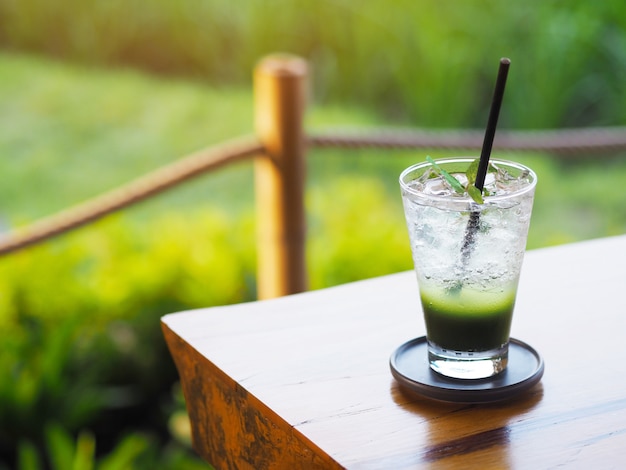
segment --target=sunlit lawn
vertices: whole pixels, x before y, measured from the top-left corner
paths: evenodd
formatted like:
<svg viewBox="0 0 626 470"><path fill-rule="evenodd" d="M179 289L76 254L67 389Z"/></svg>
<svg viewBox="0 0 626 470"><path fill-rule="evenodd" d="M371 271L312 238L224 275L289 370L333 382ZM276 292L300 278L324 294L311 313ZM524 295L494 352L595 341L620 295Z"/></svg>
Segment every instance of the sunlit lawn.
<svg viewBox="0 0 626 470"><path fill-rule="evenodd" d="M235 137L253 133L251 90L215 89L200 83L154 79L134 72L87 69L28 57L3 54L0 58L0 176L0 214L4 224L15 225L52 213L92 197L196 150ZM626 183L626 160L623 156L591 158L566 165L550 155L503 155L520 160L535 168L539 180L529 248L626 232L626 204L622 189ZM377 196L387 205L398 231L404 231L395 179L403 167L424 157L424 151L362 151L314 150L309 155L309 187L329 196L331 189L364 178L377 180L383 192ZM232 211L252 209L252 166L245 163L200 178L142 205L135 213L144 215L200 207L207 204L218 205ZM307 116L307 126L314 129L352 126L385 125L371 114L351 109L317 107L313 104ZM355 214L368 212L355 195L348 203Z"/></svg>

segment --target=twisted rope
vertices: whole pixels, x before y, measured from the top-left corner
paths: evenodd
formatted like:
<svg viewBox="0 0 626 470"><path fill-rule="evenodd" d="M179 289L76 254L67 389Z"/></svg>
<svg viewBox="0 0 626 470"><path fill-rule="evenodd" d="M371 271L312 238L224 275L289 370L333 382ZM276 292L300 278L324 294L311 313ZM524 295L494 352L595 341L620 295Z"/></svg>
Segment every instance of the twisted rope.
<svg viewBox="0 0 626 470"><path fill-rule="evenodd" d="M545 152L557 155L566 156L602 154L608 154L626 150L626 127L605 127L604 128L548 130L542 131L498 131L493 146L494 150L505 151ZM345 131L318 135L312 134L309 138L309 145L313 147L326 148L334 147L341 148L390 148L413 149L476 150L482 147L484 130L403 130L375 129L366 131Z"/></svg>
<svg viewBox="0 0 626 470"><path fill-rule="evenodd" d="M263 148L256 138L243 138L197 152L156 170L127 184L73 207L48 217L40 219L25 227L9 233L0 238L0 255L9 253L87 224L115 211L122 209L146 199L203 173L217 169L223 166L263 152Z"/></svg>
<svg viewBox="0 0 626 470"><path fill-rule="evenodd" d="M114 190L4 235L0 239L0 256L48 239L84 225L115 211L128 207L195 177L234 162L265 153L263 145L255 137L245 137L199 151L154 171ZM483 137L483 131L441 131L376 129L366 131L343 131L339 133L312 134L307 137L307 145L312 148L381 148L466 150L481 149ZM502 151L539 151L568 156L577 155L607 154L626 150L626 128L608 128L578 129L547 131L499 131L494 143L494 149Z"/></svg>

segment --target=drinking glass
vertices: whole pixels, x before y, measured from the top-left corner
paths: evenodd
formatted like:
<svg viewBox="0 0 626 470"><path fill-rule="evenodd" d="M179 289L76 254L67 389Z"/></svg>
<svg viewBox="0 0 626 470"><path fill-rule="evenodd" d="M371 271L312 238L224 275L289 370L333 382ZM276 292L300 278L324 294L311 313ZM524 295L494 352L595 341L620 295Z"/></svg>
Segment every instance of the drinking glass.
<svg viewBox="0 0 626 470"><path fill-rule="evenodd" d="M510 330L521 267L523 261L537 178L531 169L514 162L492 159L486 178L482 204L477 203L465 193L458 195L429 161L414 165L401 172L400 183L405 214L426 328L430 368L442 375L458 379L483 379L502 372L507 367ZM471 157L459 157L435 161L438 168L457 178L461 185L468 184L465 173L475 158Z"/></svg>

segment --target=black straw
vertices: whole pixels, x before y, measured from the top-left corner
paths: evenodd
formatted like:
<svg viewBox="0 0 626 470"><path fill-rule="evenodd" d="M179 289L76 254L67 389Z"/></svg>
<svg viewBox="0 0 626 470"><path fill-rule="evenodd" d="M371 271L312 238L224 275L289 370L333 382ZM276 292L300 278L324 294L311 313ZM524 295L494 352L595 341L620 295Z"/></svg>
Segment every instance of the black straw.
<svg viewBox="0 0 626 470"><path fill-rule="evenodd" d="M498 119L503 98L510 61L508 58L501 58L488 121L485 134L474 186L482 192L489 164L489 160L495 135ZM475 235L479 229L479 216L480 212L477 210L472 210L467 225L463 244L461 250L463 264L467 264L473 246Z"/></svg>
<svg viewBox="0 0 626 470"><path fill-rule="evenodd" d="M475 186L482 192L486 175L488 169L490 156L496 131L497 124L504 93L510 63L510 59L506 58L501 58L492 101L491 108L484 138L475 182Z"/></svg>

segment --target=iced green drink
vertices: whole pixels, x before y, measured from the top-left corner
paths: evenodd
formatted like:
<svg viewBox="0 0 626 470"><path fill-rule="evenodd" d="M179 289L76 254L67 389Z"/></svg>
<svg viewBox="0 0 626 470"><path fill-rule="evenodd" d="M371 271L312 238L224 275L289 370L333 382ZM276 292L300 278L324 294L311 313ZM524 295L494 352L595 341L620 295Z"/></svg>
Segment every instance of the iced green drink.
<svg viewBox="0 0 626 470"><path fill-rule="evenodd" d="M447 173L448 180L428 162L412 166L402 173L400 180L407 224L427 334L430 367L434 370L449 377L473 379L485 378L501 372L506 368L508 357L508 344L518 282L524 254L532 207L536 178L532 170L515 163L492 159L486 179L482 201L478 203L467 194L451 186L449 179L453 176L463 188L467 182L465 171L475 159L471 158L456 158L436 161L437 167Z"/></svg>

